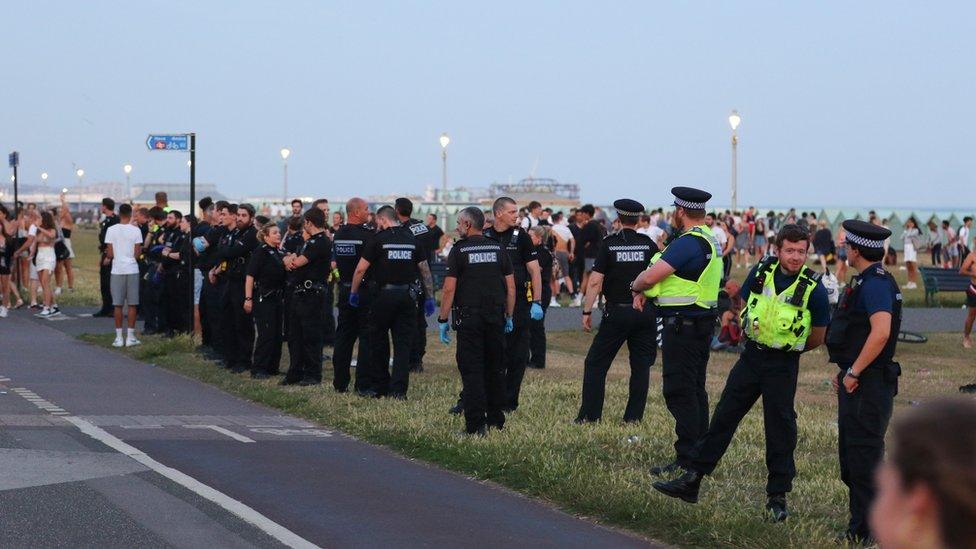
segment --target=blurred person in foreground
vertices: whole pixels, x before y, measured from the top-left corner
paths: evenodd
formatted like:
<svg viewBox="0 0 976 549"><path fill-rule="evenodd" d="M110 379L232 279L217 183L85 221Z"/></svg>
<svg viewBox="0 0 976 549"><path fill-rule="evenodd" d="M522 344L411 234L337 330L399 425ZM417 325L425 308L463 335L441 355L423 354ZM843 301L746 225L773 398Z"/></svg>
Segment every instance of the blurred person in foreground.
<svg viewBox="0 0 976 549"><path fill-rule="evenodd" d="M970 399L944 398L929 402L907 412L895 422L889 455L876 474L877 497L871 509L870 522L875 539L881 548L976 548L976 432L976 402Z"/></svg>

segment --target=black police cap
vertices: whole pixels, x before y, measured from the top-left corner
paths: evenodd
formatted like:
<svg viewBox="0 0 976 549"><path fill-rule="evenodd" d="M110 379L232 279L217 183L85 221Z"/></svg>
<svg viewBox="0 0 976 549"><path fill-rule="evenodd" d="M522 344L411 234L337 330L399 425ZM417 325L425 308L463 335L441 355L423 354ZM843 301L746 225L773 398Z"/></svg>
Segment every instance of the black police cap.
<svg viewBox="0 0 976 549"><path fill-rule="evenodd" d="M706 209L706 202L711 199L712 195L705 191L693 188L679 186L671 189L672 194L675 196L674 205L688 209L702 210Z"/></svg>
<svg viewBox="0 0 976 549"><path fill-rule="evenodd" d="M862 247L869 248L883 249L885 240L890 237L892 233L889 229L862 220L853 219L849 220L845 220L842 225L846 232L846 240L851 243Z"/></svg>
<svg viewBox="0 0 976 549"><path fill-rule="evenodd" d="M644 206L638 201L630 199L619 199L614 201L613 205L619 216L620 215L634 217L638 217L644 214Z"/></svg>

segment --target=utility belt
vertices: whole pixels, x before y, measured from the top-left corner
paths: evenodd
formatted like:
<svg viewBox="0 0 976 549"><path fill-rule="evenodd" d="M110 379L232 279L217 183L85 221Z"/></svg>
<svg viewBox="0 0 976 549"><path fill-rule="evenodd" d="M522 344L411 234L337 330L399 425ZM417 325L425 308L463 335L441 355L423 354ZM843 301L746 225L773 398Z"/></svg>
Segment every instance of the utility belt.
<svg viewBox="0 0 976 549"><path fill-rule="evenodd" d="M380 287L381 290L403 290L408 291L413 290L414 287L410 284L385 284Z"/></svg>
<svg viewBox="0 0 976 549"><path fill-rule="evenodd" d="M265 289L260 286L256 284L254 288L254 292L257 297L257 301L260 302L264 301L266 299L278 298L282 296L283 292L282 288L269 289Z"/></svg>
<svg viewBox="0 0 976 549"><path fill-rule="evenodd" d="M324 292L326 288L324 283L310 280L307 280L295 282L293 294L298 295L308 293L320 293Z"/></svg>
<svg viewBox="0 0 976 549"><path fill-rule="evenodd" d="M484 324L502 326L505 321L505 306L501 304L493 306L489 305L469 306L461 305L452 307L452 328L456 331L466 327L472 324L474 320L480 318Z"/></svg>
<svg viewBox="0 0 976 549"><path fill-rule="evenodd" d="M751 349L767 353L786 355L794 354L799 355L799 351L793 351L792 348L786 349L779 349L768 346L750 339L746 336L744 336L746 340L745 345L747 349Z"/></svg>
<svg viewBox="0 0 976 549"><path fill-rule="evenodd" d="M684 333L700 335L711 335L714 330L716 318L714 315L709 315L697 317L691 317L680 315L663 317L663 323L666 330L671 330L676 333Z"/></svg>

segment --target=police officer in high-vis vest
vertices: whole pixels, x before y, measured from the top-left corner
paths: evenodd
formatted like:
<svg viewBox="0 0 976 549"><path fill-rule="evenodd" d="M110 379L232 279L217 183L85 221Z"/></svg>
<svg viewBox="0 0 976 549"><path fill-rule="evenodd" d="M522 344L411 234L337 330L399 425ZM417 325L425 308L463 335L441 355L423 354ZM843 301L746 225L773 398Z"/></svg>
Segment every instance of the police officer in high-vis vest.
<svg viewBox="0 0 976 549"><path fill-rule="evenodd" d="M744 351L730 372L723 392L708 429L696 446L692 462L681 477L668 482L654 482L654 488L667 495L693 503L697 501L702 475L711 474L726 451L739 424L758 399L762 396L768 473L766 508L776 522L787 519L786 493L790 492L795 474L794 452L797 441L796 415L794 407L800 354L822 345L829 318L829 304L827 292L820 280L821 275L805 266L809 244L809 233L797 225L788 223L779 232L775 241L779 257L766 257L752 269L741 287L740 294L745 304L741 314L742 327L747 340Z"/></svg>
<svg viewBox="0 0 976 549"><path fill-rule="evenodd" d="M657 329L655 307L648 303L642 311L634 310L630 283L641 273L659 249L649 236L636 232L635 227L644 211L643 205L635 200L623 199L614 202L622 228L619 232L606 237L601 244L588 282L582 307L582 323L585 331L591 331L593 307L601 293L606 297L606 304L598 331L585 358L582 391L582 400L576 423L601 421L604 402L606 376L611 364L624 343L628 345L630 369L629 395L623 418L624 422L638 422L643 418L648 390L650 367L655 362L657 347Z"/></svg>
<svg viewBox="0 0 976 549"><path fill-rule="evenodd" d="M453 317L453 325L458 334L456 358L462 381L463 396L462 403L467 434L486 435L488 428L503 429L505 416L502 410L505 403L505 373L503 357L505 344L505 335L514 331L513 316L516 299L516 287L511 260L499 241L485 237L482 233L484 214L478 207L467 207L457 217L457 233L461 238L452 248L448 258L438 322L441 342L449 345L449 312Z"/></svg>
<svg viewBox="0 0 976 549"><path fill-rule="evenodd" d="M634 307L641 310L648 298L653 299L664 322L662 341L662 355L663 393L667 407L675 419L677 440L675 444L676 458L672 463L652 468L651 473L659 475L690 467L692 452L695 444L708 427L708 406L705 382L711 339L715 324L718 295L723 269L719 247L709 227L704 224L706 203L711 197L710 193L689 187L674 187L671 192L675 197L674 227L682 234L670 242L663 252L652 258L650 266L632 282L631 288L634 293Z"/></svg>
<svg viewBox="0 0 976 549"><path fill-rule="evenodd" d="M902 298L897 281L882 266L885 250L885 241L892 234L888 229L858 220L846 220L844 224L848 261L859 273L842 295L827 332L826 343L831 361L837 364L840 370L835 381L838 391L839 456L842 479L849 489L850 522L843 537L855 543L870 543L872 539L868 521L868 512L875 494L874 473L884 454L884 442L901 371L900 365L893 360L902 316Z"/></svg>

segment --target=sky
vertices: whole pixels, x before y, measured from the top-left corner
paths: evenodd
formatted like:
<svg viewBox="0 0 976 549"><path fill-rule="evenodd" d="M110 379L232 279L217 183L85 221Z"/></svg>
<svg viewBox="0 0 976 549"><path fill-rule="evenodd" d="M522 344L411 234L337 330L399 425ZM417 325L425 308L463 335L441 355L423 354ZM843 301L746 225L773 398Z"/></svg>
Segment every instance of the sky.
<svg viewBox="0 0 976 549"><path fill-rule="evenodd" d="M52 186L72 186L75 166L85 169L85 182L123 180L122 165L133 164L133 184L187 181L186 156L146 150L148 132L197 132L197 181L214 183L229 196L281 194L281 147L289 147L289 195L341 196L421 192L441 181L440 133L449 133L448 185L484 186L534 175L582 185L582 199L603 204L624 196L663 204L672 185L690 185L711 191L717 203L728 203L731 174L729 111L739 110L739 204L883 207L972 207L976 168L976 2L533 2L117 1L74 2L34 0L5 4L0 42L4 68L0 83L0 149L21 151L21 181L37 183L45 170Z"/></svg>

